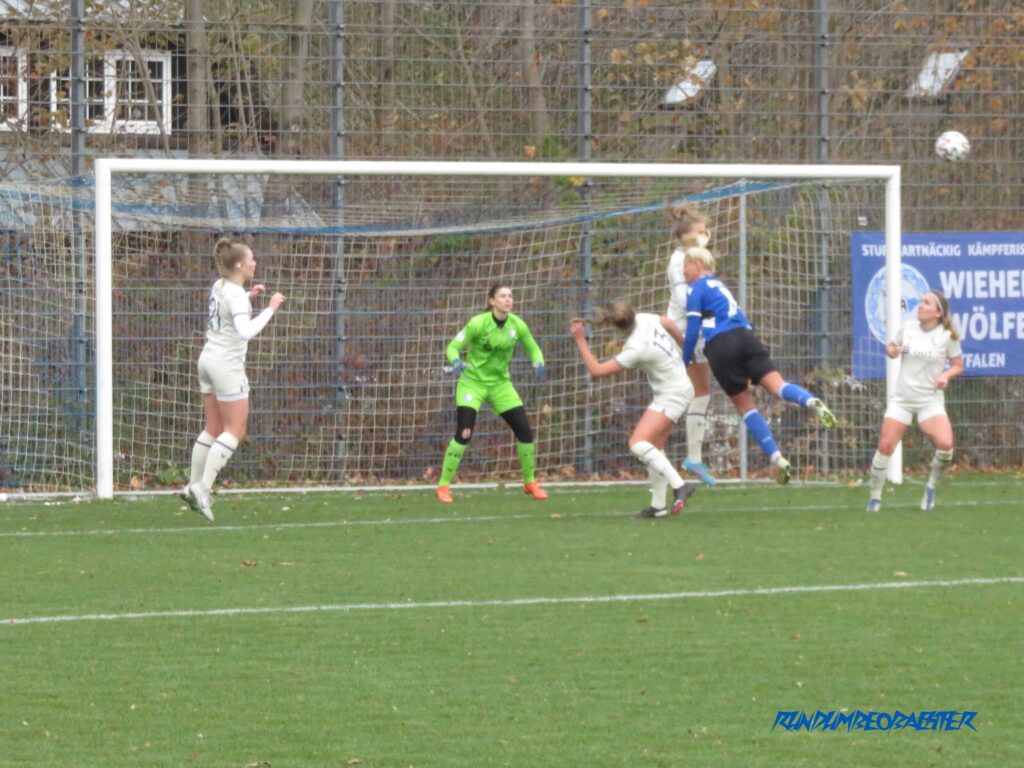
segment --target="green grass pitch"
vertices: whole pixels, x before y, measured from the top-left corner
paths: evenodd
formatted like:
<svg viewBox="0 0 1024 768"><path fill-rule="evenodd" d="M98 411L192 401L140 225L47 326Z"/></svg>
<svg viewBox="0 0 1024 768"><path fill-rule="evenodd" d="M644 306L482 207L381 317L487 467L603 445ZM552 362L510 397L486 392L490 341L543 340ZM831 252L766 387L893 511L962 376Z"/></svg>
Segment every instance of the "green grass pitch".
<svg viewBox="0 0 1024 768"><path fill-rule="evenodd" d="M1024 766L1024 482L1019 475L958 475L943 484L933 513L917 509L921 486L909 483L886 493L882 514L865 514L865 487L746 485L700 489L682 515L667 520L637 521L628 516L648 503L642 486L552 487L545 503L524 498L518 489L458 489L452 506L438 505L430 491L220 495L212 526L168 495L76 504L8 503L0 506L0 766L403 766ZM976 711L976 731L772 731L778 710L837 710Z"/></svg>

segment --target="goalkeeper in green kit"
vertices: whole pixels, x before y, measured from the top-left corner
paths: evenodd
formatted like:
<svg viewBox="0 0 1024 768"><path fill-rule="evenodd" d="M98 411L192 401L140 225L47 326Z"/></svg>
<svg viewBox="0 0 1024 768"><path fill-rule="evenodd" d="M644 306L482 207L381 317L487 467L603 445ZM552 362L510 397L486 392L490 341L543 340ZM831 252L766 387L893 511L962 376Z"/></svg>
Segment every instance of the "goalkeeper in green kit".
<svg viewBox="0 0 1024 768"><path fill-rule="evenodd" d="M458 376L456 391L456 432L445 453L436 496L443 503L453 502L450 486L472 434L478 412L483 403L490 403L494 411L507 423L514 433L524 484L524 493L536 499L546 499L547 495L534 478L535 454L534 438L524 406L510 379L509 365L517 344L521 344L531 360L538 379L542 381L546 378L545 358L525 322L511 312L513 300L511 287L498 283L488 291L489 310L472 318L447 347L446 356L452 372ZM460 356L463 349L467 349L465 360Z"/></svg>

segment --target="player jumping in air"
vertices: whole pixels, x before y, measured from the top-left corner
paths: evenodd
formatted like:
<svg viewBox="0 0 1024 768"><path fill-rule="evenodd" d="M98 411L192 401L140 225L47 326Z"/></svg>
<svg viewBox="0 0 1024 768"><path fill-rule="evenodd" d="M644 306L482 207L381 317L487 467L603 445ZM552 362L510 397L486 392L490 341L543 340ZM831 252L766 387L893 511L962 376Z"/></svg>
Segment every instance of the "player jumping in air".
<svg viewBox="0 0 1024 768"><path fill-rule="evenodd" d="M714 276L715 262L713 254L704 247L691 247L685 251L684 273L690 287L687 302L687 323L683 355L684 363L692 362L699 332L703 332L705 340L705 354L716 379L741 416L747 428L775 468L777 482L787 484L790 478L790 462L784 458L775 441L768 423L757 410L750 383L760 386L776 397L793 402L816 412L821 423L827 430L835 425L835 418L821 400L797 385L785 381L779 373L766 348L757 336L728 288Z"/></svg>
<svg viewBox="0 0 1024 768"><path fill-rule="evenodd" d="M206 342L197 363L205 417L204 429L197 438L192 450L190 481L181 491L182 498L209 520L213 521L211 490L218 475L245 436L249 411L249 383L244 369L248 342L259 333L285 301L284 294L275 292L266 308L255 318L251 317L251 300L266 291L262 284L256 284L247 292L243 286L255 276L256 262L250 247L222 237L214 246L214 263L221 276L212 286L209 297Z"/></svg>
<svg viewBox="0 0 1024 768"><path fill-rule="evenodd" d="M546 377L544 358L526 323L511 311L514 303L511 287L496 283L488 292L489 310L473 317L448 345L446 355L451 371L458 376L456 391L456 433L446 449L436 494L441 503L453 502L450 486L472 434L479 409L485 403L490 403L493 409L509 426L515 435L517 451L522 472L524 493L536 499L546 499L548 495L535 479L535 447L533 435L524 406L510 379L509 365L517 344L521 344L531 361L538 380L543 381ZM466 349L465 360L460 354Z"/></svg>
<svg viewBox="0 0 1024 768"><path fill-rule="evenodd" d="M917 309L917 318L904 324L886 348L889 358L901 357L900 370L893 395L884 414L878 446L873 458L870 471L868 512L878 512L890 457L916 416L920 429L935 447L925 491L920 503L921 510L934 509L936 486L946 468L952 463L953 447L952 426L945 409L945 391L950 380L963 372L964 368L959 336L952 323L948 299L939 291L930 291L922 297ZM943 371L948 359L949 367Z"/></svg>
<svg viewBox="0 0 1024 768"><path fill-rule="evenodd" d="M571 320L570 330L589 373L595 378L613 375L629 368L637 368L647 375L654 397L636 425L629 439L630 450L647 469L651 487L651 504L633 516L638 519L666 517L669 513L665 506L667 486L673 487L673 503L671 514L679 514L696 487L686 484L663 451L673 426L686 411L693 397L693 389L681 360L679 348L682 337L678 326L670 318L644 313L637 314L629 303L619 301L600 311L596 323L610 325L628 335L620 353L613 358L600 363L590 350L586 338L583 319Z"/></svg>
<svg viewBox="0 0 1024 768"><path fill-rule="evenodd" d="M693 246L707 246L710 236L706 217L685 204L669 206L667 213L672 227L672 232L679 245L671 254L667 270L671 298L665 313L682 330L686 325L686 306L688 285L683 272L685 248ZM704 354L705 341L702 335L698 337L693 360L686 368L694 389L694 396L687 410L686 423L687 454L682 467L708 485L714 485L715 481L708 466L703 460L702 451L705 434L706 416L710 401L711 370Z"/></svg>

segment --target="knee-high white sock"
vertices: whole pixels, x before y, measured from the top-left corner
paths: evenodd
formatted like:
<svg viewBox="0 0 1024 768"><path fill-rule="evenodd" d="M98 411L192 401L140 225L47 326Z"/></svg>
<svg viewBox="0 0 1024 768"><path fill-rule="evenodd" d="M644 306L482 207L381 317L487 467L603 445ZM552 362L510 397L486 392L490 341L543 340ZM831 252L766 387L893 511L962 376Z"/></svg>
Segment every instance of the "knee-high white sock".
<svg viewBox="0 0 1024 768"><path fill-rule="evenodd" d="M216 440L208 455L202 479L203 483L208 489L212 489L218 475L238 447L238 440L228 432L223 432Z"/></svg>
<svg viewBox="0 0 1024 768"><path fill-rule="evenodd" d="M686 417L687 449L689 460L695 463L702 463L702 448L705 435L706 415L710 400L710 394L693 398L688 408Z"/></svg>
<svg viewBox="0 0 1024 768"><path fill-rule="evenodd" d="M683 480L662 451L649 442L642 441L632 445L631 450L634 454L649 470L653 470L664 478L673 489L678 488L685 484Z"/></svg>
<svg viewBox="0 0 1024 768"><path fill-rule="evenodd" d="M202 480L208 454L215 441L215 437L204 430L198 436L193 446L191 457L191 464L189 484L195 484Z"/></svg>
<svg viewBox="0 0 1024 768"><path fill-rule="evenodd" d="M888 466L890 457L882 454L876 450L871 465L869 479L870 499L880 500L884 486Z"/></svg>
<svg viewBox="0 0 1024 768"><path fill-rule="evenodd" d="M656 509L664 509L666 504L666 497L668 482L661 474L648 466L648 471L651 494L651 506Z"/></svg>
<svg viewBox="0 0 1024 768"><path fill-rule="evenodd" d="M929 476L926 485L930 488L934 489L937 483L945 471L952 463L953 450L946 451L936 451L931 462Z"/></svg>

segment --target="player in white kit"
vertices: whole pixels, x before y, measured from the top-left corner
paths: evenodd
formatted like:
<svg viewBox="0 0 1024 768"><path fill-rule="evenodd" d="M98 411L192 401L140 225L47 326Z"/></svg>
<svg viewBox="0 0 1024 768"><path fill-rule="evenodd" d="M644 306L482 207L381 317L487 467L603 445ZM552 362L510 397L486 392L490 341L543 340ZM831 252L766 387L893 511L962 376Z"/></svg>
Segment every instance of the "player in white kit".
<svg viewBox="0 0 1024 768"><path fill-rule="evenodd" d="M710 239L707 217L685 204L670 206L667 212L671 223L673 236L678 240L678 246L671 254L667 270L670 293L669 303L665 315L674 321L681 330L686 328L686 309L688 286L684 273L685 249L694 246L706 247ZM687 366L687 372L694 389L694 395L686 414L687 455L683 463L683 468L709 486L716 482L702 456L706 422L706 416L710 401L711 370L704 353L704 339L702 335L698 341L693 362Z"/></svg>
<svg viewBox="0 0 1024 768"><path fill-rule="evenodd" d="M211 490L218 475L245 436L249 411L249 383L244 371L248 342L262 330L285 301L284 294L274 293L268 305L256 318L252 318L251 300L265 292L263 284L256 284L247 292L243 286L255 276L256 261L250 248L243 243L222 237L214 247L214 263L221 277L214 283L209 294L206 341L198 360L198 373L204 408L205 424L192 449L190 481L181 491L182 497L209 520L213 521Z"/></svg>
<svg viewBox="0 0 1024 768"><path fill-rule="evenodd" d="M619 301L599 312L596 324L609 325L629 334L620 353L613 358L600 362L589 349L583 320L577 318L571 322L570 330L589 373L595 378L613 375L625 369L637 368L645 373L654 393L654 398L636 425L629 439L630 450L648 470L651 487L651 504L633 517L640 518L660 518L670 514L665 505L667 487L673 488L673 503L671 514L678 514L695 488L684 481L663 451L672 428L687 410L693 398L693 388L680 357L681 332L676 323L667 317L644 313L636 313L628 303Z"/></svg>
<svg viewBox="0 0 1024 768"><path fill-rule="evenodd" d="M917 308L917 319L905 323L886 347L889 358L901 358L900 369L894 392L885 411L878 446L873 458L870 471L870 496L866 511L879 512L889 459L916 416L921 431L933 444L935 449L925 490L920 504L922 511L934 508L936 485L946 468L951 465L953 452L953 430L945 408L945 391L950 380L963 372L963 358L958 334L952 323L948 299L939 291L929 291L922 298Z"/></svg>

